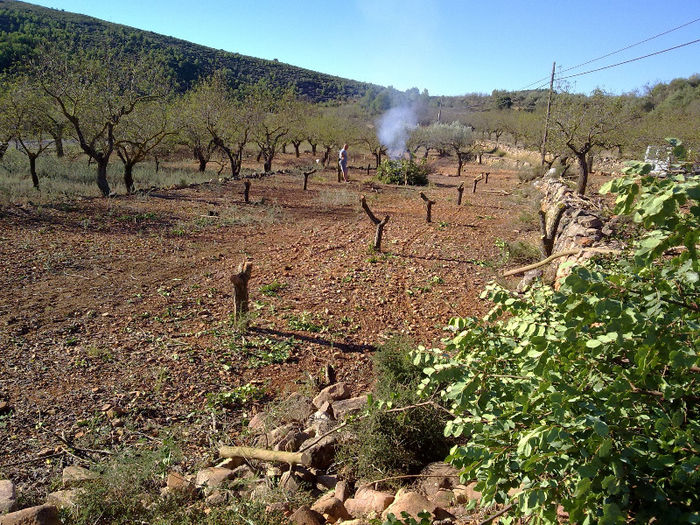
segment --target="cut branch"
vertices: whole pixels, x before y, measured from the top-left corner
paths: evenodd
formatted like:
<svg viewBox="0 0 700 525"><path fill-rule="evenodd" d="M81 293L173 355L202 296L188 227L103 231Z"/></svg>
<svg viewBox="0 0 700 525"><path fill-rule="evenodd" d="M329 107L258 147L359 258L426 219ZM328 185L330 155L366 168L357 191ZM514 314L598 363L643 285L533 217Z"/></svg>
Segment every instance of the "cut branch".
<svg viewBox="0 0 700 525"><path fill-rule="evenodd" d="M424 201L426 209L426 222L430 223L432 219L431 213L432 209L432 207L435 203L436 202L431 200L422 192L420 192L420 198Z"/></svg>
<svg viewBox="0 0 700 525"><path fill-rule="evenodd" d="M219 448L219 456L225 458L241 458L245 460L254 459L265 461L287 463L291 465L300 465L309 466L311 463L311 455L307 452L299 453L280 451L275 451L264 449L250 447L234 446L223 446Z"/></svg>
<svg viewBox="0 0 700 525"><path fill-rule="evenodd" d="M473 184L473 193L477 192L476 191L477 185L479 181L483 180L484 176L484 174L482 173L474 179Z"/></svg>
<svg viewBox="0 0 700 525"><path fill-rule="evenodd" d="M583 248L577 249L566 250L553 254L541 261L533 264L507 271L502 274L505 277L524 273L531 270L541 267L556 259L561 257L580 254L586 252L590 252L603 254L620 253L620 250L613 249L593 248Z"/></svg>

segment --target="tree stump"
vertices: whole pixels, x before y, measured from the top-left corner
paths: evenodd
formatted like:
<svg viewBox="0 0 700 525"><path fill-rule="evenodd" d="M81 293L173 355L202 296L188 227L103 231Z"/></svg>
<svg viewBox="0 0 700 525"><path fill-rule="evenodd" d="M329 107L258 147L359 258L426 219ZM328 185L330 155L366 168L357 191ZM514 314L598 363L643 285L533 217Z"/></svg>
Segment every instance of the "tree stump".
<svg viewBox="0 0 700 525"><path fill-rule="evenodd" d="M490 174L491 173L487 172L483 175L485 175L485 181L484 179L485 184L488 184L488 179Z"/></svg>
<svg viewBox="0 0 700 525"><path fill-rule="evenodd" d="M247 260L241 263L236 273L232 275L230 279L234 287L234 318L237 322L240 317L248 312L249 293L248 289L248 285L251 275L252 267L252 263Z"/></svg>
<svg viewBox="0 0 700 525"><path fill-rule="evenodd" d="M482 173L474 179L473 184L473 193L477 192L476 191L477 186L478 182L482 180L484 177L484 173Z"/></svg>
<svg viewBox="0 0 700 525"><path fill-rule="evenodd" d="M312 169L311 171L305 172L303 174L304 178L303 187L303 191L305 191L307 190L308 178L310 175L316 172L316 169Z"/></svg>
<svg viewBox="0 0 700 525"><path fill-rule="evenodd" d="M379 220L372 212L366 203L366 199L363 194L360 198L360 202L363 209L366 213L371 221L376 225L376 230L374 242L374 249L377 251L381 251L381 243L383 234L383 230L385 226L388 222L391 216L386 215L383 220Z"/></svg>
<svg viewBox="0 0 700 525"><path fill-rule="evenodd" d="M426 209L426 222L428 223L432 222L432 218L431 213L432 207L435 203L436 202L431 200L422 192L420 192L420 198L424 201Z"/></svg>
<svg viewBox="0 0 700 525"><path fill-rule="evenodd" d="M540 208L539 213L541 236L541 252L544 257L548 257L552 254L558 228L563 214L567 207L564 203L559 203L557 206L553 221L551 227L548 232L547 223L547 213Z"/></svg>
<svg viewBox="0 0 700 525"><path fill-rule="evenodd" d="M460 206L462 202L462 200L464 189L464 182L462 182L457 188L458 195L457 200L457 205Z"/></svg>
<svg viewBox="0 0 700 525"><path fill-rule="evenodd" d="M244 181L244 201L245 203L249 203L249 195L251 184L249 181Z"/></svg>

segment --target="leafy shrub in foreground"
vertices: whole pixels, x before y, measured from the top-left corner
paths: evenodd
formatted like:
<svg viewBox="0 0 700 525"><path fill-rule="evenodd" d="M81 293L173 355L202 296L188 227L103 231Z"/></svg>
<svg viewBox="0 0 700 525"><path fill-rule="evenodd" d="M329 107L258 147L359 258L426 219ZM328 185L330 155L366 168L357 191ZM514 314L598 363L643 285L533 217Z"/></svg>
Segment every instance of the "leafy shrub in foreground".
<svg viewBox="0 0 700 525"><path fill-rule="evenodd" d="M423 186L428 184L428 177L430 170L425 162L417 163L412 160L402 159L385 159L379 166L377 170L377 177L380 181L389 184L406 185L418 185Z"/></svg>
<svg viewBox="0 0 700 525"><path fill-rule="evenodd" d="M557 523L557 505L562 505L572 523L700 523L700 337L700 266L695 248L700 240L700 177L682 175L664 179L636 175L633 169L627 177L609 182L602 190L617 193L616 213L630 214L648 233L637 243L635 253L597 259L572 271L558 291L540 286L520 297L494 284L483 294L496 304L484 321L458 318L450 322L455 335L447 344L447 352L422 350L414 355L428 375L423 388L439 390L458 417L446 424L445 433L453 437L470 436L469 444L452 448L449 459L469 479L477 479L483 505L513 503L512 516L533 516L531 523ZM521 488L521 492L511 497L508 490Z"/></svg>

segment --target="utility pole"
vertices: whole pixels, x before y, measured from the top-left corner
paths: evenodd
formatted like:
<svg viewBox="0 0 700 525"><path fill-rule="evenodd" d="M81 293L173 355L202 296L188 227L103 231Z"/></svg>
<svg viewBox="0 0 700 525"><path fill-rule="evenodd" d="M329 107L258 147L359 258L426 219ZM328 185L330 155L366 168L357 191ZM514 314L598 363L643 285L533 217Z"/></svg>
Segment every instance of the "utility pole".
<svg viewBox="0 0 700 525"><path fill-rule="evenodd" d="M553 62L548 99L546 115L541 155L541 165L544 165L545 161L546 150L546 146L548 134L548 128L551 108L551 104L553 93L553 83L554 79L556 62Z"/></svg>

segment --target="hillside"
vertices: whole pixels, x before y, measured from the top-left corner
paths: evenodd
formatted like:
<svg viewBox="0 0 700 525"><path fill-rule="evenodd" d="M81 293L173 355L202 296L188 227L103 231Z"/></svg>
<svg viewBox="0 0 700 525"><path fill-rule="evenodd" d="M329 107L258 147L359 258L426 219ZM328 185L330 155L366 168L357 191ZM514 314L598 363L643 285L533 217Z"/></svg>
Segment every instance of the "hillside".
<svg viewBox="0 0 700 525"><path fill-rule="evenodd" d="M291 84L296 86L300 94L315 102L360 97L373 85L316 72L271 60L266 60L215 49L151 32L111 23L87 16L47 8L13 0L0 0L0 72L24 65L39 46L48 42L54 43L64 41L79 43L86 47L97 46L106 41L123 46L126 51L133 53L144 50L162 60L172 73L182 91L186 90L199 78L210 74L217 69L228 69L237 86L253 83L262 78L272 78L275 83L285 86Z"/></svg>

